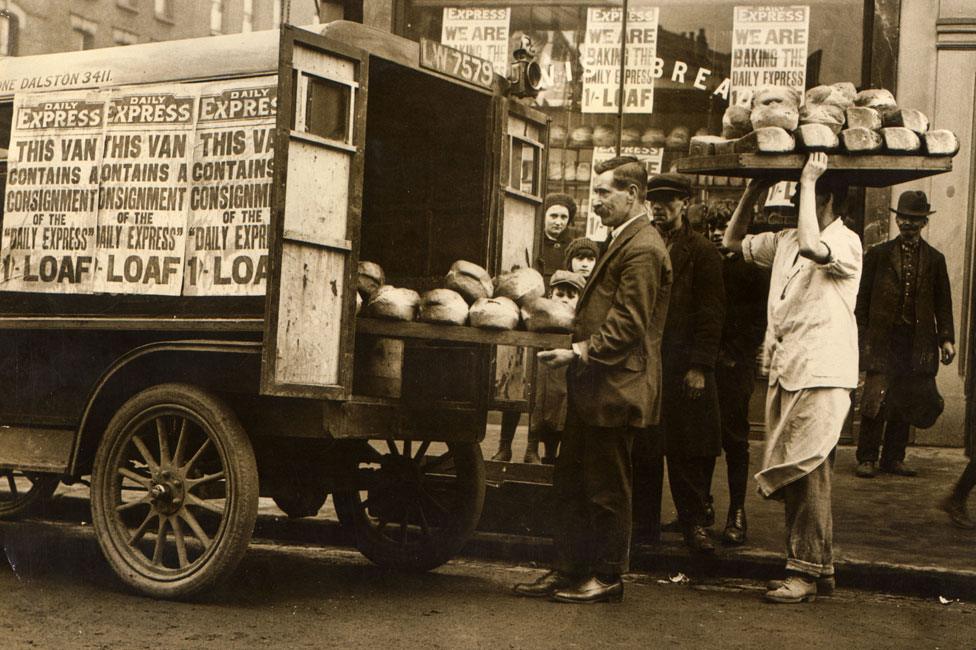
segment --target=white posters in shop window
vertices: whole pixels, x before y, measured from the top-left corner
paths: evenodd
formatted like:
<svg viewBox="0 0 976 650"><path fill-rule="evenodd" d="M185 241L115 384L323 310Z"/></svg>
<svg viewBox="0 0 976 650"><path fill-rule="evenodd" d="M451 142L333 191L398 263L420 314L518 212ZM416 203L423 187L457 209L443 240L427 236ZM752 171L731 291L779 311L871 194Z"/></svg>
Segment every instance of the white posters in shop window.
<svg viewBox="0 0 976 650"><path fill-rule="evenodd" d="M510 8L446 7L443 10L441 43L447 45L492 62L495 72L502 75L507 75L510 54L509 47Z"/></svg>
<svg viewBox="0 0 976 650"><path fill-rule="evenodd" d="M189 158L193 145L196 96L191 87L167 85L122 90L108 94L99 173L100 193L94 291L100 293L179 295L182 288L184 254L185 250Z"/></svg>
<svg viewBox="0 0 976 650"><path fill-rule="evenodd" d="M795 88L802 95L805 90L810 11L809 6L796 5L792 6L738 6L734 8L731 57L731 77L732 93L730 104L748 105L755 90L767 86L782 86Z"/></svg>
<svg viewBox="0 0 976 650"><path fill-rule="evenodd" d="M277 89L274 77L262 79L213 82L201 88L196 140L192 155L191 177L192 181L184 295L264 295L268 270L268 237L273 169L273 152Z"/></svg>
<svg viewBox="0 0 976 650"><path fill-rule="evenodd" d="M98 178L102 135L105 118L105 103L98 92L76 92L71 93L15 96L9 152L3 217L0 290L23 292L90 293L95 269L96 232L99 190Z"/></svg>
<svg viewBox="0 0 976 650"><path fill-rule="evenodd" d="M581 108L583 113L617 113L621 70L621 37L623 29L623 10L619 8L601 7L590 7L587 11L586 31L580 49L580 59L583 69ZM653 113L654 80L657 52L658 7L643 7L629 10L626 30L624 100L623 113L648 114Z"/></svg>
<svg viewBox="0 0 976 650"><path fill-rule="evenodd" d="M621 147L621 156L633 156L645 164L649 175L660 174L662 170L664 148L633 147ZM599 216L589 210L587 214L586 232L585 236L595 241L604 241L608 235L608 229L603 226ZM593 152L592 169L595 169L597 165L616 156L616 151L614 147L596 147ZM591 172L589 193L587 206L591 206L595 197L593 182L596 176L595 172Z"/></svg>

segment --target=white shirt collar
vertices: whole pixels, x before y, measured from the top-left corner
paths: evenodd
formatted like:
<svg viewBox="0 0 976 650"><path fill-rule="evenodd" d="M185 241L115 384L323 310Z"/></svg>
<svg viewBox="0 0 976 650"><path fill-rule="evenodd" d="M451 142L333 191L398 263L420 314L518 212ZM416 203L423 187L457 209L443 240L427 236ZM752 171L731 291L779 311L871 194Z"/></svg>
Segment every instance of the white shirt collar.
<svg viewBox="0 0 976 650"><path fill-rule="evenodd" d="M646 215L646 212L642 212L637 215L631 218L622 224L618 226L611 231L611 242L628 226L633 222L638 219Z"/></svg>

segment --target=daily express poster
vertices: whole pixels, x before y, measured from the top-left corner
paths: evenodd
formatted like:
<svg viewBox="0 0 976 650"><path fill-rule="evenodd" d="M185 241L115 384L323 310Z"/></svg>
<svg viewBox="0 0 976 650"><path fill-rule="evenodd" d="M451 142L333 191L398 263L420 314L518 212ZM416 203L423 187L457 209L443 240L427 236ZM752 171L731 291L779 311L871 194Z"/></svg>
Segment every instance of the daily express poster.
<svg viewBox="0 0 976 650"><path fill-rule="evenodd" d="M259 295L265 292L276 98L274 81L270 78L246 81L234 80L202 85L175 84L15 97L0 251L0 290L20 292L149 294L162 295Z"/></svg>

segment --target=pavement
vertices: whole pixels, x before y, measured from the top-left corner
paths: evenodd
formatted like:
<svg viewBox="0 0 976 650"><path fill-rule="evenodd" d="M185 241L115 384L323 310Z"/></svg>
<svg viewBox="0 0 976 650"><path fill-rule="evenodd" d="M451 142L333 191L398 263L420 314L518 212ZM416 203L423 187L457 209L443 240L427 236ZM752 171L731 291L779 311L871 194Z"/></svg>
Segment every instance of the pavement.
<svg viewBox="0 0 976 650"><path fill-rule="evenodd" d="M920 472L917 478L905 478L882 474L872 480L854 477L854 447L840 446L836 455L833 489L835 567L839 586L909 595L976 601L976 531L956 530L936 504L947 493L967 462L961 449L910 447L907 461ZM527 567L545 567L551 556L551 467L489 463L489 486L480 528L460 554L470 558L498 560ZM717 543L717 555L704 561L689 556L680 535L664 533L658 543L636 538L632 555L632 570L701 582L720 577L764 580L783 576L785 531L782 503L763 499L751 489L747 497L748 541L743 547L724 547ZM338 525L331 498L314 518L287 519L270 499L262 498L254 536L257 543L293 544L325 547L354 545L354 539ZM43 519L84 525L91 520L86 487L62 486ZM713 483L717 521L711 532L717 539L723 528L728 504L724 461L718 460ZM676 515L665 484L661 520L668 522ZM482 445L487 459L497 446L497 428L493 428ZM522 458L525 436L523 427L516 436L515 458ZM753 464L761 455L761 442L752 443ZM0 540L8 527L18 527L16 523L0 526Z"/></svg>
<svg viewBox="0 0 976 650"><path fill-rule="evenodd" d="M855 447L846 444L837 448L833 476L834 553L838 584L890 592L972 599L976 597L976 530L960 530L951 525L946 514L936 506L958 479L968 460L961 449L910 446L906 462L919 471L918 477L908 478L879 473L873 480L855 477ZM635 540L632 563L635 570L648 571L664 569L670 573L759 578L781 577L785 550L785 523L782 503L760 497L752 481L747 496L748 541L743 547L722 547L717 541L724 527L728 498L724 459L718 459L712 485L717 523L712 529L718 549L714 559L703 563L690 558L679 534L663 533L658 544ZM493 550L490 536L482 535L468 547L486 546L481 550L492 555L531 556L543 562L548 556L548 543L523 536L511 536L508 550L501 539L494 542L501 547ZM499 492L510 490L531 501L530 494L544 494L545 489L512 482L490 490L483 522L494 521L492 509L503 505L510 519L513 500L500 498ZM677 516L666 484L662 501L662 521L669 522ZM497 433L490 430L482 447L488 459L497 447ZM525 431L517 432L513 457L520 459L524 449ZM548 511L543 495L540 501L529 505L536 518ZM751 445L753 467L761 456L762 442L754 441ZM509 473L517 473L514 464Z"/></svg>

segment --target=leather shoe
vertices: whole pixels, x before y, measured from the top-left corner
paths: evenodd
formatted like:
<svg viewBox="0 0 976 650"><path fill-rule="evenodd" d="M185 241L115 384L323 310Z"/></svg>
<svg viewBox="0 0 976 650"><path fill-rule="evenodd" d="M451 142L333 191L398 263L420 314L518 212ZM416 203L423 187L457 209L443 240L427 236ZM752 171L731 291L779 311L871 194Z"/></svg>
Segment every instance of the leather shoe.
<svg viewBox="0 0 976 650"><path fill-rule="evenodd" d="M747 525L745 512L743 508L738 508L734 509L730 509L722 539L723 543L730 545L740 545L745 543Z"/></svg>
<svg viewBox="0 0 976 650"><path fill-rule="evenodd" d="M954 495L950 494L940 502L939 507L948 514L953 525L958 528L971 530L976 528L976 523L970 517L966 509L965 502L957 500Z"/></svg>
<svg viewBox="0 0 976 650"><path fill-rule="evenodd" d="M715 548L708 536L707 532L703 526L692 526L683 532L686 545L692 552L702 554L711 554L715 552Z"/></svg>
<svg viewBox="0 0 976 650"><path fill-rule="evenodd" d="M864 461L859 463L855 470L856 476L862 478L874 478L877 472L875 462L871 461Z"/></svg>
<svg viewBox="0 0 976 650"><path fill-rule="evenodd" d="M796 575L789 575L777 589L767 591L764 596L767 601L775 603L786 604L815 601L818 591L817 582L813 580L808 580Z"/></svg>
<svg viewBox="0 0 976 650"><path fill-rule="evenodd" d="M581 604L604 602L621 602L623 597L623 582L619 579L606 583L594 576L585 580L573 587L559 590L553 594L552 599L558 602Z"/></svg>
<svg viewBox="0 0 976 650"><path fill-rule="evenodd" d="M832 595L836 587L835 577L831 575L829 576L821 576L816 580L817 596L828 596ZM768 591L776 591L784 585L785 580L769 580L766 585Z"/></svg>
<svg viewBox="0 0 976 650"><path fill-rule="evenodd" d="M491 461L500 462L510 462L512 457L512 453L511 448L500 447L496 453L492 456Z"/></svg>
<svg viewBox="0 0 976 650"><path fill-rule="evenodd" d="M880 465L880 469L882 472L905 477L912 477L917 476L918 472L901 461L895 461L893 462Z"/></svg>
<svg viewBox="0 0 976 650"><path fill-rule="evenodd" d="M558 590L570 587L574 584L574 580L570 577L557 571L549 571L538 579L530 583L521 583L514 586L513 591L519 596L543 598L551 597Z"/></svg>
<svg viewBox="0 0 976 650"><path fill-rule="evenodd" d="M524 455L523 459L523 463L528 464L542 464L542 460L537 452L531 450L527 450Z"/></svg>

